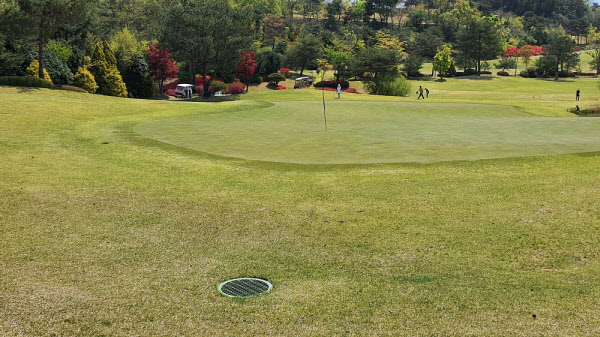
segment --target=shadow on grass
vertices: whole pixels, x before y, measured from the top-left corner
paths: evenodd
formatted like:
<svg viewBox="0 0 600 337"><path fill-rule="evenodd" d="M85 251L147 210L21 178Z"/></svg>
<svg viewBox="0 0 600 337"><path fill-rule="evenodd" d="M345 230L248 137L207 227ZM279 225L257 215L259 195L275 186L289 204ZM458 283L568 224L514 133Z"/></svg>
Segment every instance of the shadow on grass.
<svg viewBox="0 0 600 337"><path fill-rule="evenodd" d="M171 99L167 101L171 102L194 102L211 103L215 103L226 102L235 101L239 100L241 95L231 95L229 96L219 96L208 98L204 98L199 96L191 98L192 99Z"/></svg>
<svg viewBox="0 0 600 337"><path fill-rule="evenodd" d="M476 76L466 76L452 77L455 79L459 80L463 79L472 80L485 81L489 81L494 80L494 77L492 76L478 76L474 75Z"/></svg>
<svg viewBox="0 0 600 337"><path fill-rule="evenodd" d="M560 79L556 80L552 77L550 78L535 78L535 80L552 82L563 83L568 83L577 82L573 79L559 78Z"/></svg>

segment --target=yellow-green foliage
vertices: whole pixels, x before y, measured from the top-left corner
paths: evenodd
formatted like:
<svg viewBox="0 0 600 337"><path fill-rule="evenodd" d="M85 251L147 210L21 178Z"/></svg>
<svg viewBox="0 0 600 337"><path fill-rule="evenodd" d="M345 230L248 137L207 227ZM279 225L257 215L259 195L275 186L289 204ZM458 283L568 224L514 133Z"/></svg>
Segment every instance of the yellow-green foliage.
<svg viewBox="0 0 600 337"><path fill-rule="evenodd" d="M26 72L27 76L37 78L39 77L39 64L38 60L33 60L29 66L26 70ZM53 83L50 76L46 70L46 69L43 70L44 74L44 80L50 83Z"/></svg>
<svg viewBox="0 0 600 337"><path fill-rule="evenodd" d="M127 96L127 92L125 84L116 66L116 60L112 51L112 50L106 41L96 44L96 49L92 58L92 64L90 69L98 85L98 93L110 96L125 97Z"/></svg>
<svg viewBox="0 0 600 337"><path fill-rule="evenodd" d="M103 79L100 86L100 93L104 95L120 97L127 97L127 91L126 86L119 72L115 67L110 67L104 75Z"/></svg>
<svg viewBox="0 0 600 337"><path fill-rule="evenodd" d="M84 89L90 93L94 93L98 90L98 86L96 82L95 78L91 72L85 67L80 67L74 77L74 84L78 87Z"/></svg>

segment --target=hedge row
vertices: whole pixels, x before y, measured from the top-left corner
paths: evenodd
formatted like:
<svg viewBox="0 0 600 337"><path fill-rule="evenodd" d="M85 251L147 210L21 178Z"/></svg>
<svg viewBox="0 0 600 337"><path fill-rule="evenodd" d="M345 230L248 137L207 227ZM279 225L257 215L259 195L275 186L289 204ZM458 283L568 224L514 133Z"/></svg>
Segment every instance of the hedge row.
<svg viewBox="0 0 600 337"><path fill-rule="evenodd" d="M0 85L11 86L24 87L47 88L54 88L53 84L43 80L39 78L18 76L0 76Z"/></svg>
<svg viewBox="0 0 600 337"><path fill-rule="evenodd" d="M330 88L337 88L338 84L340 84L342 88L343 89L347 89L351 86L350 85L348 81L322 81L324 82L319 82L314 84L314 87L319 88L323 87Z"/></svg>

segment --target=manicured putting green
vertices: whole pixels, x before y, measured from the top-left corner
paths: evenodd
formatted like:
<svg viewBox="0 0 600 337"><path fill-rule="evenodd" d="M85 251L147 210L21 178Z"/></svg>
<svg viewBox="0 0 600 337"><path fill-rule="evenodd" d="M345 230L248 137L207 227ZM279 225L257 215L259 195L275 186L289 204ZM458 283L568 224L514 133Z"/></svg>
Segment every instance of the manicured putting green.
<svg viewBox="0 0 600 337"><path fill-rule="evenodd" d="M311 164L348 164L412 162L430 162L565 154L600 151L600 119L586 118L554 118L534 116L518 110L510 106L492 105L413 102L355 102L333 101L327 103L328 131L324 130L322 102L280 102L257 108L257 104L239 105L230 111L212 114L202 113L202 104L199 113L178 119L158 121L137 126L136 131L141 135L175 145L217 155L263 161Z"/></svg>

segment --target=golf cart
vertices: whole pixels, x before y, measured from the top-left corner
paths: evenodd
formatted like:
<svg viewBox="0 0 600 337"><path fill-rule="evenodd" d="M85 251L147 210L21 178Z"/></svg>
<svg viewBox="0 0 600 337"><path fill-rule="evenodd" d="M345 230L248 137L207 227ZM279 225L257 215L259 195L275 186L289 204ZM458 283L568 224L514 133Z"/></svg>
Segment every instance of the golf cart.
<svg viewBox="0 0 600 337"><path fill-rule="evenodd" d="M294 87L295 89L299 89L306 88L311 86L313 82L313 80L308 77L300 77L295 79L295 83Z"/></svg>
<svg viewBox="0 0 600 337"><path fill-rule="evenodd" d="M175 91L175 96L179 98L192 98L192 95L193 85L189 84L178 84Z"/></svg>

